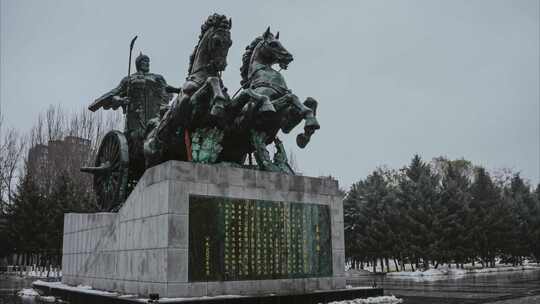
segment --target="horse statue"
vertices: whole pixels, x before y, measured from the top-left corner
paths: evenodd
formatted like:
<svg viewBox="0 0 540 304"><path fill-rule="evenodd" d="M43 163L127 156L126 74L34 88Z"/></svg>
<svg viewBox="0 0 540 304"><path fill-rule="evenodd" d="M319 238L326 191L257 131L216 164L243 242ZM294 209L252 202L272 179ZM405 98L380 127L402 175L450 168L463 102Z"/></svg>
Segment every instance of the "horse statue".
<svg viewBox="0 0 540 304"><path fill-rule="evenodd" d="M188 76L179 94L162 116L156 119L153 129L149 133L144 144L144 152L147 168L168 160L175 160L192 161L194 155L198 158L193 161L213 163L221 150L219 144L223 135L222 127L225 119L225 106L230 99L223 84L221 73L225 70L227 63L226 58L232 43L230 31L232 26L232 20L223 15L213 14L202 24L198 42L190 58ZM194 153L195 150L202 153Z"/></svg>
<svg viewBox="0 0 540 304"><path fill-rule="evenodd" d="M285 70L293 60L293 56L283 46L279 40L279 32L274 36L268 28L262 36L256 38L247 47L242 59L241 74L241 81L242 91L226 105L229 119L222 143L223 149L219 157L218 161L230 162L243 165L247 156L253 153L257 162L258 169L295 174L288 164L285 151L281 142L276 136L279 130L287 134L304 119L304 133L297 135L297 145L302 148L306 146L314 132L321 127L316 118L317 101L309 96L302 104L299 99L287 86L283 75L272 67L275 63ZM276 145L277 151L272 160L266 146L272 143Z"/></svg>

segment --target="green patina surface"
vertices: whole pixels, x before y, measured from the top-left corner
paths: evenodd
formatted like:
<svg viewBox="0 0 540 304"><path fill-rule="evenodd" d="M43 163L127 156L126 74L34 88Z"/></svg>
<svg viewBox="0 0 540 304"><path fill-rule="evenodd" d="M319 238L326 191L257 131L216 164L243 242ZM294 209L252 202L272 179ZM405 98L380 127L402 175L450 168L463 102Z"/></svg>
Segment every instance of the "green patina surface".
<svg viewBox="0 0 540 304"><path fill-rule="evenodd" d="M222 146L220 144L223 137L223 131L217 128L206 128L202 129L198 129L194 131L191 138L192 142L192 161L194 162L208 164L215 163L219 155L222 150Z"/></svg>
<svg viewBox="0 0 540 304"><path fill-rule="evenodd" d="M332 276L332 266L329 207L324 205L223 198L191 195L189 206L189 281L220 281L298 278Z"/></svg>

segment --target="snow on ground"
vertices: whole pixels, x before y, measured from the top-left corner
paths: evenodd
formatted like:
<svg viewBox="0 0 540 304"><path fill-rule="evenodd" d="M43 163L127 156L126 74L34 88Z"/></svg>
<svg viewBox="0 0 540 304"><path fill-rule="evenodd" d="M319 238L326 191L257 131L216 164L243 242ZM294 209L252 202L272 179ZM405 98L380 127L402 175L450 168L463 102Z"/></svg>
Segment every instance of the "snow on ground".
<svg viewBox="0 0 540 304"><path fill-rule="evenodd" d="M64 290L75 291L83 293L99 295L110 296L118 296L119 294L115 292L110 292L101 290L97 290L93 289L92 288L91 286L81 285L75 287L64 284L60 282L46 282L39 280L36 281L32 283L34 284L32 285L39 286L49 287L63 289Z"/></svg>
<svg viewBox="0 0 540 304"><path fill-rule="evenodd" d="M501 266L503 265L493 268L470 268L460 269L444 267L440 267L436 269L431 269L424 271L410 271L390 272L385 275L389 277L411 279L415 281L432 281L446 279L449 277L455 278L470 274L495 273L501 272L518 271L540 269L540 266L536 265L512 266Z"/></svg>
<svg viewBox="0 0 540 304"><path fill-rule="evenodd" d="M39 286L55 288L72 291L75 291L83 293L99 295L110 296L121 298L130 298L136 301L143 303L148 303L149 298L136 298L136 295L121 295L115 292L111 292L100 290L94 290L91 286L83 285L79 285L75 287L64 284L60 282L46 282L39 280L35 281L32 285ZM244 297L239 295L221 295L223 296L208 297L186 298L160 298L159 303L165 303L186 300L186 301L196 299L216 299L233 298Z"/></svg>
<svg viewBox="0 0 540 304"><path fill-rule="evenodd" d="M218 299L239 298L245 297L246 296L236 295L222 295L218 296L204 296L200 297L182 298L161 298L159 299L159 303L169 303L173 302L190 301L197 300L210 299L214 300ZM137 299L137 301L144 303L148 303L148 299L143 298L141 299Z"/></svg>
<svg viewBox="0 0 540 304"><path fill-rule="evenodd" d="M348 278L349 277L361 276L370 275L373 273L367 270L361 269L350 269L345 272L345 274Z"/></svg>
<svg viewBox="0 0 540 304"><path fill-rule="evenodd" d="M358 299L341 301L331 302L327 304L394 304L401 303L404 301L403 300L396 297L392 295L393 296L386 296L372 297L364 299Z"/></svg>
<svg viewBox="0 0 540 304"><path fill-rule="evenodd" d="M402 299L397 298L394 296L382 296L378 297L373 297L365 299L359 299L340 301L332 302L327 304L394 304L401 303ZM158 303L168 303L175 302L188 301L208 299L216 300L217 299L240 298L246 296L236 295L222 295L218 296L206 296L191 298L160 298ZM149 299L143 298L135 299L142 303L147 303Z"/></svg>
<svg viewBox="0 0 540 304"><path fill-rule="evenodd" d="M364 264L364 269L356 269L352 268L350 263L346 263L345 266L346 271L345 274L347 276L357 276L368 275L373 274L374 269L372 264ZM401 272L397 265L393 263L389 263L389 268L385 267L381 268L380 261L381 260L377 260L375 271L377 273L390 273ZM471 263L463 264L463 266L466 270L469 269L492 269L490 268L482 268L480 263L476 263L474 267ZM523 262L523 266L540 267L540 262L536 263L526 259ZM417 272L413 270L418 268L413 265L407 263L403 265L406 272ZM496 259L496 268L504 268L513 267L508 264L499 263L502 262L498 259ZM446 264L441 264L438 268L443 268L447 267Z"/></svg>
<svg viewBox="0 0 540 304"><path fill-rule="evenodd" d="M358 286L346 285L346 287L344 288L349 289L371 289L374 287L368 286Z"/></svg>
<svg viewBox="0 0 540 304"><path fill-rule="evenodd" d="M53 296L41 296L35 289L31 288L25 288L23 289L17 293L17 295L23 298L36 298L40 301L38 302L50 303L54 303L57 299Z"/></svg>
<svg viewBox="0 0 540 304"><path fill-rule="evenodd" d="M42 302L51 303L55 303L56 299L54 296L39 296L39 300Z"/></svg>
<svg viewBox="0 0 540 304"><path fill-rule="evenodd" d="M32 288L25 288L23 289L16 294L22 297L34 297L39 296L39 293L35 290Z"/></svg>

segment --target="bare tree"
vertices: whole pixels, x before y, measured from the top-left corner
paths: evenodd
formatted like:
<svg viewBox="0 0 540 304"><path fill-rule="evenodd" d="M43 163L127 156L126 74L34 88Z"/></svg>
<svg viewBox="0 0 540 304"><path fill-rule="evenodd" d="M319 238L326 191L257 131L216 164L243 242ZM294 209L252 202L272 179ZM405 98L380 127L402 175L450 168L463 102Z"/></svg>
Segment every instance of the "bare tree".
<svg viewBox="0 0 540 304"><path fill-rule="evenodd" d="M496 185L501 189L507 188L510 184L512 179L515 175L516 173L520 173L510 168L497 168L499 169L495 169L490 172L493 180Z"/></svg>
<svg viewBox="0 0 540 304"><path fill-rule="evenodd" d="M81 188L91 192L92 186L91 176L79 171L80 167L92 164L99 145L105 133L113 129L119 129L123 120L121 114L117 111L92 113L86 109L82 109L76 112L69 113L59 106L49 106L38 118L29 135L29 144L27 162L27 172L44 193L49 193L59 175L66 175Z"/></svg>
<svg viewBox="0 0 540 304"><path fill-rule="evenodd" d="M1 201L0 210L0 214L4 212L7 205L11 204L15 185L17 177L17 169L22 158L21 155L24 149L25 143L18 132L13 128L5 128L2 114L0 108L0 203Z"/></svg>

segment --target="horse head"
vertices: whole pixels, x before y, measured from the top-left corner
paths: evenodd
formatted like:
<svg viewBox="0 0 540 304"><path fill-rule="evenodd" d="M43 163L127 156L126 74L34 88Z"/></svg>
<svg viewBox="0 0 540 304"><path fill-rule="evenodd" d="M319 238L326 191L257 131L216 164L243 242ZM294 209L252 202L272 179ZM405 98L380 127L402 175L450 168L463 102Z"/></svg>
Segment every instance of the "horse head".
<svg viewBox="0 0 540 304"><path fill-rule="evenodd" d="M279 39L279 32L274 36L270 31L270 26L267 29L261 37L262 37L256 52L257 58L261 63L270 65L275 64L279 64L280 68L287 69L289 63L293 61L293 56L282 44Z"/></svg>
<svg viewBox="0 0 540 304"><path fill-rule="evenodd" d="M230 31L232 26L232 20L223 15L214 14L209 17L201 27L201 32L199 36L199 41L195 49L190 57L189 75L194 74L200 71L204 71L209 75L216 75L221 72L226 68L227 64L226 58L229 50L232 44L231 35Z"/></svg>

